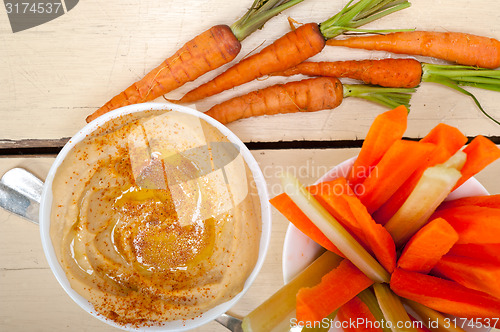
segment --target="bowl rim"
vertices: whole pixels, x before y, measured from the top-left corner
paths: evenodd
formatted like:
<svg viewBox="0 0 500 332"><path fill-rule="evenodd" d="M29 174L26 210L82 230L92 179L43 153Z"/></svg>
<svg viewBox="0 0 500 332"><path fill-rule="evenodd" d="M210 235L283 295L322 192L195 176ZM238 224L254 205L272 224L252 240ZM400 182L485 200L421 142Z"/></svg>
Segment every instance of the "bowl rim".
<svg viewBox="0 0 500 332"><path fill-rule="evenodd" d="M188 107L165 102L167 103L143 103L126 106L107 113L90 122L80 130L69 140L58 154L49 171L43 186L39 215L40 225L40 233L43 250L52 272L59 283L72 300L88 313L109 325L128 331L180 331L192 329L208 323L230 309L248 290L262 268L269 246L271 234L271 211L267 186L263 173L254 157L245 145L237 136L221 123L205 114ZM256 185L260 202L262 226L259 247L259 253L257 261L251 273L246 280L243 289L233 298L214 307L193 319L169 321L157 326L145 327L135 327L128 325L121 325L97 313L91 303L72 289L68 279L56 256L50 236L50 214L52 202L52 184L56 171L71 149L88 135L107 122L118 117L133 113L154 110L175 111L199 117L217 129L233 143L238 145L240 151L252 174Z"/></svg>

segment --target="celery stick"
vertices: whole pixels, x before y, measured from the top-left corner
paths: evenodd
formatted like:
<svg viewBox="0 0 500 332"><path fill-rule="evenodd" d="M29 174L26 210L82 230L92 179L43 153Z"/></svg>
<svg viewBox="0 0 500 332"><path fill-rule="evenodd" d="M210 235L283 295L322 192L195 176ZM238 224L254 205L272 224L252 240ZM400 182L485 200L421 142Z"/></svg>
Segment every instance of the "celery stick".
<svg viewBox="0 0 500 332"><path fill-rule="evenodd" d="M382 323L384 319L384 316L382 312L378 303L377 299L369 287L357 295L360 300L366 305L372 314L380 323L381 330L384 332L391 332L391 329L386 326Z"/></svg>
<svg viewBox="0 0 500 332"><path fill-rule="evenodd" d="M429 330L437 332L465 332L463 329L457 326L451 320L445 321L447 317L440 313L419 303L407 299L403 299L403 303L410 307L415 313L419 315L424 324L426 325Z"/></svg>
<svg viewBox="0 0 500 332"><path fill-rule="evenodd" d="M325 252L287 284L281 288L263 303L247 315L243 320L243 331L247 332L254 331L254 332L283 330L284 326L288 332L290 324L291 313L294 313L296 305L296 295L299 289L303 287L311 287L319 283L322 277L340 264L343 258L333 253L329 251Z"/></svg>
<svg viewBox="0 0 500 332"><path fill-rule="evenodd" d="M387 284L374 284L373 287L377 300L385 318L387 326L390 327L393 332L403 332L418 331L413 326L413 324L401 302L398 296L393 293Z"/></svg>
<svg viewBox="0 0 500 332"><path fill-rule="evenodd" d="M460 178L461 174L457 169L445 167L439 165L428 168L423 174L413 191L401 207L386 224L385 227L393 238L397 247L401 247L426 223L428 219L439 205L447 196Z"/></svg>
<svg viewBox="0 0 500 332"><path fill-rule="evenodd" d="M355 240L333 216L307 191L293 175L286 173L282 177L282 182L285 192L302 211L321 231L352 263L368 277L375 282L388 282L390 279L389 273Z"/></svg>
<svg viewBox="0 0 500 332"><path fill-rule="evenodd" d="M467 155L466 153L462 151L458 151L451 157L445 162L444 163L440 165L444 167L454 168L460 171L464 165L467 159Z"/></svg>

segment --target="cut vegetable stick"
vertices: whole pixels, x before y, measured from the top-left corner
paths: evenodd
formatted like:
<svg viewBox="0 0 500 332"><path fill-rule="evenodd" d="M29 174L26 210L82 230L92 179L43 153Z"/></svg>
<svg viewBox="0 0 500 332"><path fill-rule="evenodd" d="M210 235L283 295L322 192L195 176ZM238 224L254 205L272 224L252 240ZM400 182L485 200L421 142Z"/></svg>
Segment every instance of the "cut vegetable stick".
<svg viewBox="0 0 500 332"><path fill-rule="evenodd" d="M467 160L461 171L462 176L456 185L454 189L457 188L471 177L479 172L491 163L500 158L500 149L491 141L483 136L478 135L463 150L467 155Z"/></svg>
<svg viewBox="0 0 500 332"><path fill-rule="evenodd" d="M419 230L407 243L398 261L398 267L411 271L425 273L429 273L438 262L450 249L458 240L458 235L450 224L440 217L433 220Z"/></svg>
<svg viewBox="0 0 500 332"><path fill-rule="evenodd" d="M436 147L427 160L420 165L419 167L401 187L392 195L390 199L375 212L373 214L373 218L379 223L383 225L394 215L411 193L415 187L423 173L427 168L444 162L459 150L467 141L467 137L454 127L441 123L431 130L420 142L427 143L431 143L436 145Z"/></svg>
<svg viewBox="0 0 500 332"><path fill-rule="evenodd" d="M387 322L391 324L391 328L393 332L406 332L417 331L413 326L412 322L400 300L391 290L388 285L384 284L374 284L373 288L377 299L381 309Z"/></svg>
<svg viewBox="0 0 500 332"><path fill-rule="evenodd" d="M387 282L390 278L389 274L349 233L334 217L330 215L326 209L305 189L295 177L290 174L284 174L282 177L282 185L287 194L304 213L321 231L344 255L347 258L368 277L376 282Z"/></svg>
<svg viewBox="0 0 500 332"><path fill-rule="evenodd" d="M426 143L431 143L435 144L444 148L449 152L450 156L454 154L462 147L467 143L467 137L456 128L445 124L441 123L437 125L423 138L419 141Z"/></svg>
<svg viewBox="0 0 500 332"><path fill-rule="evenodd" d="M487 293L499 299L500 299L500 267L499 265L464 257L446 255L438 262L432 271L433 274L452 280L466 287Z"/></svg>
<svg viewBox="0 0 500 332"><path fill-rule="evenodd" d="M401 207L407 199L416 186L426 169L446 161L452 155L444 148L440 146L436 146L427 159L419 165L417 169L413 173L383 205L372 214L375 221L384 226Z"/></svg>
<svg viewBox="0 0 500 332"><path fill-rule="evenodd" d="M377 164L393 143L401 139L407 127L408 110L404 106L400 106L392 110L383 113L377 116L370 127L359 154L354 164L349 173L348 180L352 188L356 188L358 184L362 183L369 174L374 166Z"/></svg>
<svg viewBox="0 0 500 332"><path fill-rule="evenodd" d="M459 207L436 211L433 215L432 218L440 217L446 219L459 235L458 244L469 243L500 243L500 209L476 206L463 206Z"/></svg>
<svg viewBox="0 0 500 332"><path fill-rule="evenodd" d="M344 259L339 266L324 276L319 284L311 288L302 288L297 294L297 302L296 315L297 321L303 325L307 322L321 321L325 317L346 303L353 298L360 292L372 285L373 281L364 274L349 261ZM349 288L344 286L349 284Z"/></svg>
<svg viewBox="0 0 500 332"><path fill-rule="evenodd" d="M491 262L489 263L500 265L500 243L488 244L475 244L471 243L469 244L456 244L450 249L449 254L455 256L468 257L480 261Z"/></svg>
<svg viewBox="0 0 500 332"><path fill-rule="evenodd" d="M445 280L440 278L409 271L397 268L392 275L390 285L391 289L400 296L414 301L438 311L449 314L470 319L484 319L484 323L487 323L487 319L498 327L498 319L500 316L500 300L496 299L488 294L467 288L453 281ZM493 319L497 319L496 323Z"/></svg>
<svg viewBox="0 0 500 332"><path fill-rule="evenodd" d="M368 308L377 321L381 322L380 326L383 332L393 332L386 324L382 324L383 319L384 321L384 316L380 307L377 299L372 289L368 288L357 295L357 296Z"/></svg>
<svg viewBox="0 0 500 332"><path fill-rule="evenodd" d="M450 324L449 318L440 313L417 302L410 300L406 299L402 299L402 302L408 306L420 317L422 322L426 325L428 329L434 332L465 332L464 330L455 324Z"/></svg>
<svg viewBox="0 0 500 332"><path fill-rule="evenodd" d="M362 228L351 211L349 206L343 197L343 193L347 193L349 195L354 195L345 178L339 178L335 180L314 185L307 188L308 190L329 213L352 235L365 249L369 250L369 246Z"/></svg>
<svg viewBox="0 0 500 332"><path fill-rule="evenodd" d="M350 196L343 195L343 199L347 202L350 209L357 221L359 226L364 233L366 241L371 250L379 262L383 265L386 270L390 273L394 270L396 263L396 253L394 241L391 236L383 226L376 223L372 218L365 207L358 198Z"/></svg>
<svg viewBox="0 0 500 332"><path fill-rule="evenodd" d="M387 222L385 226L395 241L396 247L400 247L404 244L424 225L440 203L447 197L453 187L461 176L460 172L453 168L446 168L438 165L427 169L424 173L413 191L402 206L391 219Z"/></svg>
<svg viewBox="0 0 500 332"><path fill-rule="evenodd" d="M354 297L340 308L337 314L337 318L341 323L343 327L343 332L382 332L382 328L376 327L380 325L378 321L371 312L366 304L357 297ZM355 324L351 324L354 320Z"/></svg>
<svg viewBox="0 0 500 332"><path fill-rule="evenodd" d="M288 283L281 288L269 298L246 316L244 317L242 326L244 332L259 331L270 331L288 318L290 313L294 311L296 306L296 295L300 288L307 287L311 287L319 283L322 277L340 264L343 258L328 251L324 253ZM285 324L289 327L290 323L288 319Z"/></svg>
<svg viewBox="0 0 500 332"><path fill-rule="evenodd" d="M412 174L429 155L435 148L434 144L400 140L395 142L387 151L382 158L362 184L363 191L356 192L361 201L366 207L371 214L383 205Z"/></svg>
<svg viewBox="0 0 500 332"><path fill-rule="evenodd" d="M500 209L500 194L495 195L475 196L470 197L466 197L449 201L443 202L438 208L438 210L442 210L455 207L471 205L483 207L498 208Z"/></svg>
<svg viewBox="0 0 500 332"><path fill-rule="evenodd" d="M315 242L322 246L322 247L343 257L345 256L340 251L321 231L302 211L285 192L271 199L270 203L293 224L306 235Z"/></svg>

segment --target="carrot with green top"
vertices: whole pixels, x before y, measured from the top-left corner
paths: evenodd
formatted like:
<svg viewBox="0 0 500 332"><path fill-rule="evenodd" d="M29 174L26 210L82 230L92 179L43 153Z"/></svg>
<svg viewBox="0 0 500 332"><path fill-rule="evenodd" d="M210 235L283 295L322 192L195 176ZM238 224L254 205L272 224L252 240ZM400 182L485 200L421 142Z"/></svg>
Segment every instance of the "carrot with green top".
<svg viewBox="0 0 500 332"><path fill-rule="evenodd" d="M336 108L342 103L343 98L351 96L366 99L380 104L387 107L392 108L402 104L408 106L411 95L414 89L376 87L361 85L343 85L338 79L331 77L322 77L275 85L240 96L231 99L214 106L205 113L222 123L227 124L234 121L255 116L282 114L300 112L311 112Z"/></svg>
<svg viewBox="0 0 500 332"><path fill-rule="evenodd" d="M261 28L268 20L282 11L303 1L304 0L288 0L284 1L278 0L256 0L246 14L230 27L226 25L216 25L189 41L174 54L139 80L113 98L92 114L87 117L86 121L89 122L102 115L114 109L127 105L146 102L157 98L197 78L206 73L232 61L239 54L241 47L240 42L253 32Z"/></svg>
<svg viewBox="0 0 500 332"><path fill-rule="evenodd" d="M290 76L300 74L308 76L316 76L358 79L364 83L396 88L400 87L409 88L417 87L422 82L428 82L441 84L454 89L472 98L483 114L498 124L500 123L486 112L472 93L462 88L462 86L468 86L495 91L500 91L500 71L460 65L439 65L420 62L414 59L382 59L380 60L360 60L325 62L304 62L284 71L272 73L273 76Z"/></svg>
<svg viewBox="0 0 500 332"><path fill-rule="evenodd" d="M495 39L466 33L453 32L409 31L404 32L398 32L381 35L359 36L352 37L340 40L329 40L326 45L375 50L386 51L399 54L405 54L427 56L441 59L463 65L494 69L500 66L500 41Z"/></svg>
<svg viewBox="0 0 500 332"><path fill-rule="evenodd" d="M358 27L382 17L411 6L407 0L361 0L353 5L351 0L339 13L320 24L314 23L305 24L281 37L258 53L244 59L212 80L190 91L176 102L183 103L191 103L251 81L257 78L292 67L321 52L325 45L325 39L331 39L347 31L357 30ZM381 32L372 30L370 32Z"/></svg>

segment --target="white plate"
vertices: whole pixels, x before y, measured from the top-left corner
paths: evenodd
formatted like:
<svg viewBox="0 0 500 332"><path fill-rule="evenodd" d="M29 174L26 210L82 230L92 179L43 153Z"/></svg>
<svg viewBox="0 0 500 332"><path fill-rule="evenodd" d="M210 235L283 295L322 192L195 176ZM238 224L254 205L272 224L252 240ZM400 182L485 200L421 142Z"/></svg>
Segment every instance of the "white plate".
<svg viewBox="0 0 500 332"><path fill-rule="evenodd" d="M283 277L285 283L289 282L296 275L311 263L323 250L321 246L316 243L298 229L294 225L290 223L287 230L284 243L282 262ZM463 197L471 196L488 195L486 190L475 178L471 178L450 194L445 200L451 200ZM343 162L332 169L315 182L315 184L333 180L339 177L345 177L348 173L356 158L356 156ZM464 331L485 332L491 330L487 328L477 328L475 329L464 327ZM329 332L336 331L342 332L342 329L331 328Z"/></svg>

